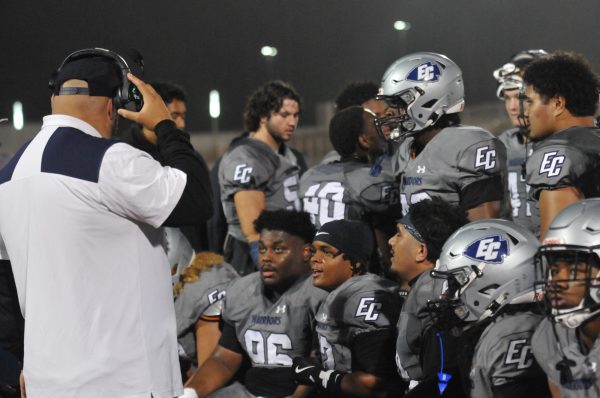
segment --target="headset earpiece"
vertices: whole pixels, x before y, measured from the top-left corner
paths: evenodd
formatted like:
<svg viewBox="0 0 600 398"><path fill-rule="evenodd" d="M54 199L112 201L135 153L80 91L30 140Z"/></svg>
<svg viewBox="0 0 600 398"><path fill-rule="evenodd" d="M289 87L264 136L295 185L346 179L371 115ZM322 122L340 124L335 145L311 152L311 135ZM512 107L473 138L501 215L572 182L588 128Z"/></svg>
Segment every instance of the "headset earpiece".
<svg viewBox="0 0 600 398"><path fill-rule="evenodd" d="M78 59L92 57L103 57L112 60L119 69L121 76L121 84L113 98L113 102L116 109L125 107L132 102L136 111L139 111L143 105L143 98L137 87L127 79L127 74L132 71L126 60L121 55L109 50L101 48L89 48L76 51L67 56L58 68L52 74L49 81L49 88L54 94L56 91L56 78L63 67L70 62Z"/></svg>

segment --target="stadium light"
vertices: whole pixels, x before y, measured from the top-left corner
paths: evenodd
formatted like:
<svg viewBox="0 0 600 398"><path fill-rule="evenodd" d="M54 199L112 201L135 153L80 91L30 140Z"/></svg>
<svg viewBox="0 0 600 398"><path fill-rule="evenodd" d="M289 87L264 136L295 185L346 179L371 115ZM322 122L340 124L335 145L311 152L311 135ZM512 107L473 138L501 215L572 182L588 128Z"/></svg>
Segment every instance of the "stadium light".
<svg viewBox="0 0 600 398"><path fill-rule="evenodd" d="M274 57L276 56L278 52L277 48L276 48L272 46L263 46L261 49L261 54L266 57Z"/></svg>
<svg viewBox="0 0 600 398"><path fill-rule="evenodd" d="M215 119L219 118L220 114L220 95L218 90L211 90L209 94L209 113L211 117L211 118Z"/></svg>
<svg viewBox="0 0 600 398"><path fill-rule="evenodd" d="M411 28L411 24L408 22L400 20L394 22L394 29L398 30L399 31L406 31L410 29Z"/></svg>
<svg viewBox="0 0 600 398"><path fill-rule="evenodd" d="M23 106L21 102L17 101L13 103L13 127L17 130L22 130L24 126Z"/></svg>

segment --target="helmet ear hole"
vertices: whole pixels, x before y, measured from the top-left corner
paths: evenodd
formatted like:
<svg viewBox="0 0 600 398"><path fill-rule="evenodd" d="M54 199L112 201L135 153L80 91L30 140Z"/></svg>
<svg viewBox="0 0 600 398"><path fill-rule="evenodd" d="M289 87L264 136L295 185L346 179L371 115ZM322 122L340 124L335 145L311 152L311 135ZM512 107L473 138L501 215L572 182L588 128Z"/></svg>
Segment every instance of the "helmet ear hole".
<svg viewBox="0 0 600 398"><path fill-rule="evenodd" d="M429 101L422 105L423 108L429 109L435 105L435 103L439 100L435 99L433 99Z"/></svg>

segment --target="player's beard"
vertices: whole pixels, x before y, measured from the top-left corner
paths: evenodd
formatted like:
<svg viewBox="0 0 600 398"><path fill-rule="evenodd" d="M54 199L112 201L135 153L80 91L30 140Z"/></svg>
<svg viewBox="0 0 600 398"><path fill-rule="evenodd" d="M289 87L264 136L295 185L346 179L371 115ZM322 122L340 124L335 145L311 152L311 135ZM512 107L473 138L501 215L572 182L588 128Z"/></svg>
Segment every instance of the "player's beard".
<svg viewBox="0 0 600 398"><path fill-rule="evenodd" d="M279 145L288 141L289 141L289 138L284 138L283 134L276 128L275 128L268 123L270 122L267 122L266 127L267 131L271 136L277 143Z"/></svg>

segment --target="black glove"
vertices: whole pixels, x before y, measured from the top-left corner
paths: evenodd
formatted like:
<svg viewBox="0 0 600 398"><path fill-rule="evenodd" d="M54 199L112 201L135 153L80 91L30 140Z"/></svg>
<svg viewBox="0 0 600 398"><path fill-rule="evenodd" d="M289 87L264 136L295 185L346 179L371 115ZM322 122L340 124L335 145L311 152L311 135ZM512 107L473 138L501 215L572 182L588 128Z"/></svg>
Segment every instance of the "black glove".
<svg viewBox="0 0 600 398"><path fill-rule="evenodd" d="M340 387L342 379L345 374L341 372L333 370L325 370L322 366L302 357L294 357L292 366L293 378L296 383L314 386L327 391L332 394L337 395L341 393Z"/></svg>

